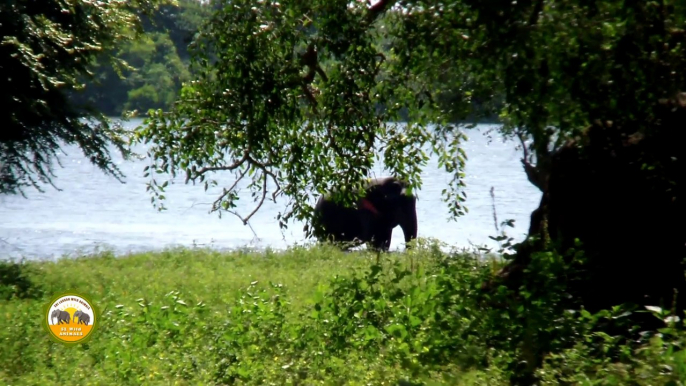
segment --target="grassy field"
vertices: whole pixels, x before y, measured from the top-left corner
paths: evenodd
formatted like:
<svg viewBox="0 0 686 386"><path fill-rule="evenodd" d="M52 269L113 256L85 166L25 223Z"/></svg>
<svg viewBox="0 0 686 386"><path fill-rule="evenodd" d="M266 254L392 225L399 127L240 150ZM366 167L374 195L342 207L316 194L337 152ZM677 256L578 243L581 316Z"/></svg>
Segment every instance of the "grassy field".
<svg viewBox="0 0 686 386"><path fill-rule="evenodd" d="M77 384L82 385L219 385L239 384L438 385L507 385L521 373L522 362L532 350L530 331L536 331L551 352L536 374L548 384L638 384L683 385L686 378L686 357L676 349L686 340L671 328L632 347L609 335L591 331L595 321L613 316L580 314L556 310L556 287L494 309L481 293L480 285L499 264L467 254L446 254L434 245L425 245L407 253L386 254L377 266L375 255L364 252L343 253L329 247L295 248L282 252L239 252L223 253L199 249L184 249L117 257L107 254L53 262L1 263L0 273L0 381L9 385ZM51 341L41 326L42 307L55 295L71 289L88 297L101 311L99 326L88 343L70 347ZM504 291L501 300L511 298Z"/></svg>

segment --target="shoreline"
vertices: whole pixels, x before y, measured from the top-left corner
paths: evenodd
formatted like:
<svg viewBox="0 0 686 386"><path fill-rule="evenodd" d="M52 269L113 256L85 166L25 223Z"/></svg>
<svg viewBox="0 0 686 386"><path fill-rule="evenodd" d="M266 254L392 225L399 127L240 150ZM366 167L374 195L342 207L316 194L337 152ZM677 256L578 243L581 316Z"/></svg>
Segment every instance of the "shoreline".
<svg viewBox="0 0 686 386"><path fill-rule="evenodd" d="M330 247L329 245L312 242L306 243L294 243L284 247L274 246L261 246L247 245L231 247L218 247L211 244L195 244L187 245L179 244L156 248L142 248L125 251L109 245L97 245L93 247L78 249L66 254L47 256L6 256L0 255L0 263L16 263L20 262L35 263L53 263L65 260L77 260L87 258L98 258L104 256L120 259L124 259L142 255L159 255L167 253L192 252L204 252L223 255L244 254L264 255L277 254L285 254L295 251L308 251L317 250L323 247ZM429 238L420 238L421 242L427 245L435 245L443 254L458 254L481 255L485 256L497 254L497 247L492 247L490 253L479 249L479 246L474 245L468 247L464 246L450 245L437 239ZM397 246L384 253L388 255L401 255L407 252L404 246ZM359 246L347 252L341 252L345 255L352 254L364 254L368 252L365 246Z"/></svg>

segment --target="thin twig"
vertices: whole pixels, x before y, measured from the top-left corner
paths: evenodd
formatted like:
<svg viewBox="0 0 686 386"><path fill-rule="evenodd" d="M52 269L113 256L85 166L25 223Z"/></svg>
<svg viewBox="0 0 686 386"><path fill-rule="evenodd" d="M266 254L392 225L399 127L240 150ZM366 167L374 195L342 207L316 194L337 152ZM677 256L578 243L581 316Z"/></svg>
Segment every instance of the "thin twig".
<svg viewBox="0 0 686 386"><path fill-rule="evenodd" d="M267 186L266 188L267 182L267 177L268 176L264 175L263 180L262 192L262 196L259 203L255 209L243 220L244 224L247 224L249 220L260 208L263 204L265 200L267 192Z"/></svg>
<svg viewBox="0 0 686 386"><path fill-rule="evenodd" d="M490 192L490 193L492 200L492 207L494 223L496 231L497 232L499 232L499 230L496 212L495 202L494 187L491 187Z"/></svg>
<svg viewBox="0 0 686 386"><path fill-rule="evenodd" d="M282 192L280 185L275 174L269 170L265 169L262 169L263 173L271 177L273 181L276 186L276 190L272 193L272 201L275 202L276 198L277 195Z"/></svg>
<svg viewBox="0 0 686 386"><path fill-rule="evenodd" d="M276 190L272 193L272 199L275 203L275 199L277 194L281 192L281 188L277 178L275 174L267 168L274 166L274 163L272 162L263 163L256 160L248 154L247 157L248 162L261 169L264 174L271 177L274 182L276 186ZM265 188L263 189L266 195L266 175L265 178Z"/></svg>
<svg viewBox="0 0 686 386"><path fill-rule="evenodd" d="M250 223L247 223L248 227L250 228L253 233L255 239L260 240L259 236L257 234Z"/></svg>
<svg viewBox="0 0 686 386"><path fill-rule="evenodd" d="M263 178L262 195L259 203L258 204L248 216L244 218L238 213L234 211L227 211L230 213L234 215L240 219L243 223L244 225L248 225L248 222L253 215L260 209L264 202L266 198L267 191L266 188L267 178L265 174L263 174Z"/></svg>
<svg viewBox="0 0 686 386"><path fill-rule="evenodd" d="M273 162L271 162L263 163L256 160L251 156L250 157L249 152L250 151L246 150L248 152L247 157L247 161L257 166L264 171L269 167L275 166Z"/></svg>
<svg viewBox="0 0 686 386"><path fill-rule="evenodd" d="M222 195L221 195L214 201L213 206L211 212L221 209L219 207L221 200L225 197L231 192L232 192L240 180L242 180L245 175L249 169L249 168L241 172L241 174L231 186L230 188L225 190Z"/></svg>
<svg viewBox="0 0 686 386"><path fill-rule="evenodd" d="M209 202L205 203L201 203L195 202L183 211L184 214L189 210L197 205L212 205L214 204Z"/></svg>

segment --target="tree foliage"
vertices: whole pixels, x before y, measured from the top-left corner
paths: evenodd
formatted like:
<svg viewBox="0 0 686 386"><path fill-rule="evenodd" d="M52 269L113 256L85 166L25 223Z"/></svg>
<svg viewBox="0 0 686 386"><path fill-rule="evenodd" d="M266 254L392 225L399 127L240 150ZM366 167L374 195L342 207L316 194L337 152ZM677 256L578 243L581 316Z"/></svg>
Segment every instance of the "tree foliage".
<svg viewBox="0 0 686 386"><path fill-rule="evenodd" d="M108 146L112 145L125 153L125 142L121 128L112 124L98 112L70 102L67 92L83 88L81 77L86 74L97 56L120 42L135 39L141 31L139 13L150 14L163 0L109 1L67 0L49 0L38 2L10 1L0 3L0 68L5 75L1 79L3 113L0 117L4 127L0 134L0 193L20 193L29 185L39 189L41 183L52 183L52 172L57 153L63 145L77 145L90 161L107 173L119 178L121 173L111 160Z"/></svg>
<svg viewBox="0 0 686 386"><path fill-rule="evenodd" d="M549 171L551 154L569 139L573 138L595 122L611 122L616 126L648 127L656 120L655 111L661 98L672 98L686 87L686 77L681 70L686 59L684 25L686 18L686 5L677 1L545 1L398 1L397 6L405 11L394 13L398 49L408 57L406 68L412 72L423 71L425 66L437 65L446 70L439 75L447 80L446 87L463 91L464 98L494 99L502 96L503 106L497 106L504 125L501 132L509 137L517 137L527 145L524 162L531 181L543 191Z"/></svg>
<svg viewBox="0 0 686 386"><path fill-rule="evenodd" d="M421 148L430 144L445 168L455 176L444 195L454 216L462 213L461 174L464 158L459 151L460 134L445 119L472 116L477 102L484 114L497 112L505 124L501 131L506 137L517 137L526 145L523 163L531 181L544 190L552 151L596 121L649 129L659 99L672 97L686 87L684 37L685 4L673 1L565 1L381 0L370 5L363 2L241 0L222 3L193 45L195 57L192 63L199 76L185 86L173 110L154 113L140 132L139 140L152 141L153 171L162 174L186 173L187 180L210 183L209 172L232 170L238 179L248 178L261 201L270 193L282 193L292 199L285 217L308 218L307 192L322 192L334 186L355 187L362 176L366 178L378 153L390 172L409 179L416 188L421 184L419 173L428 158ZM234 184L215 202L214 210L233 209L237 195ZM402 111L408 111L407 127L389 124ZM151 190L159 196L159 185L153 177ZM429 129L428 122L437 124L436 130Z"/></svg>
<svg viewBox="0 0 686 386"><path fill-rule="evenodd" d="M445 118L430 94L428 85L421 77L402 70L403 63L398 57L380 54L379 37L386 32L375 23L385 10L384 4L370 8L364 4L325 0L306 2L267 2L244 0L224 2L204 27L192 45L191 71L198 76L184 86L176 104L170 112L154 111L139 133L139 141L151 142L152 171L167 177L185 172L188 181L204 182L206 187L217 182L206 178L214 171L232 171L237 179L215 202L213 209L233 211L238 194L238 182L245 177L260 206L268 196L273 200L282 193L290 199L286 212L277 216L283 227L290 218L305 219L311 216L310 195L341 187L337 198L350 201L379 158L390 173L410 181L414 188L420 185L420 173L428 158L427 149L438 153L443 167L453 174L453 189L444 191L453 215L462 215L464 194L459 190L465 158L459 146L462 134L448 134ZM407 126L392 123L404 109L411 113ZM153 178L149 186L158 198L164 185ZM254 211L248 215L236 213L246 222Z"/></svg>

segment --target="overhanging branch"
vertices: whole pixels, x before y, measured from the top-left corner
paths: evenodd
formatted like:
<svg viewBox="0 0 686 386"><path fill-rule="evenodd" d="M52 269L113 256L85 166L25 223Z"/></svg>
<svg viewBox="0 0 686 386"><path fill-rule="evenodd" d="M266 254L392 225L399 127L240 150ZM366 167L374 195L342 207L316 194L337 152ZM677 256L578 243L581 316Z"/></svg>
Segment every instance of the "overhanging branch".
<svg viewBox="0 0 686 386"><path fill-rule="evenodd" d="M248 222L253 215L260 209L264 202L266 198L267 190L266 183L267 185L267 174L263 174L262 195L260 200L258 204L248 216L244 218L241 215L234 211L227 211L236 216L242 221L244 225L249 225Z"/></svg>
<svg viewBox="0 0 686 386"><path fill-rule="evenodd" d="M240 180L242 180L247 173L249 169L248 167L247 169L243 170L238 178L234 182L229 189L225 189L223 193L213 202L211 212L213 212L220 209L221 203L224 198L233 191Z"/></svg>
<svg viewBox="0 0 686 386"><path fill-rule="evenodd" d="M247 161L249 157L249 148L244 150L243 157L239 160L230 165L204 167L194 172L194 177L187 176L186 182L191 179L194 180L204 174L208 172L215 171L231 171L236 169L243 165Z"/></svg>

